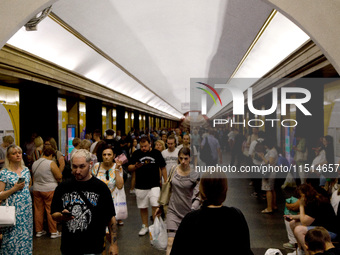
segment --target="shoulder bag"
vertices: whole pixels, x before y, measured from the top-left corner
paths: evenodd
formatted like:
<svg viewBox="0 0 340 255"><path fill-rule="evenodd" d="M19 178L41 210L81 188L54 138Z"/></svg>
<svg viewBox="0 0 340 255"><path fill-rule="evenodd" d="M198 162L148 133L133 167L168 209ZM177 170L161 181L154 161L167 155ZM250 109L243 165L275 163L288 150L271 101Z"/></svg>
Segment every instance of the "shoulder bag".
<svg viewBox="0 0 340 255"><path fill-rule="evenodd" d="M178 165L174 165L171 169L169 173L169 175L167 180L162 186L161 193L158 202L161 205L168 205L171 193L171 181L174 174L175 170L177 166Z"/></svg>
<svg viewBox="0 0 340 255"><path fill-rule="evenodd" d="M99 164L95 177L97 177L99 172L100 168L102 162L99 162Z"/></svg>
<svg viewBox="0 0 340 255"><path fill-rule="evenodd" d="M4 206L0 206L0 227L12 227L16 225L16 219L15 206L9 206L8 201L8 199L6 199L6 205Z"/></svg>

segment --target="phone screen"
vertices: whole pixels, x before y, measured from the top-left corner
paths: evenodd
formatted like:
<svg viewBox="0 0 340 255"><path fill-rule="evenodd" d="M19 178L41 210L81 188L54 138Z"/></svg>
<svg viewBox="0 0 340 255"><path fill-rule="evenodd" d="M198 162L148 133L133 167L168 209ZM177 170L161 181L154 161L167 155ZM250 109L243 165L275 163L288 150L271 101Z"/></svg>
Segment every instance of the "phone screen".
<svg viewBox="0 0 340 255"><path fill-rule="evenodd" d="M285 215L285 220L289 222L292 220L290 217L286 216Z"/></svg>
<svg viewBox="0 0 340 255"><path fill-rule="evenodd" d="M18 183L17 181L18 184L24 182L25 180L25 178L21 177L18 179Z"/></svg>

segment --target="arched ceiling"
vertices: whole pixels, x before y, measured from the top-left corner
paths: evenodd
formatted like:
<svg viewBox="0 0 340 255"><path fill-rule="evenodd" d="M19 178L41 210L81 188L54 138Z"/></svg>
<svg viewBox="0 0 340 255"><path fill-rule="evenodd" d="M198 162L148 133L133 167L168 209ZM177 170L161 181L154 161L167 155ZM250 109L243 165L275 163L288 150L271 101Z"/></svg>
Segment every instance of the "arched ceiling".
<svg viewBox="0 0 340 255"><path fill-rule="evenodd" d="M27 32L22 29L10 39L9 43L85 76L93 80L174 116L179 119L188 109L181 105L190 101L190 78L213 78L230 77L233 73L272 11L271 7L259 0L217 0L213 1L199 0L168 0L164 1L154 0L103 0L99 1L81 0L60 0L53 5L52 12L63 24L77 32L73 35L53 19L47 18L39 24L37 32ZM97 51L85 44L84 40L95 47Z"/></svg>

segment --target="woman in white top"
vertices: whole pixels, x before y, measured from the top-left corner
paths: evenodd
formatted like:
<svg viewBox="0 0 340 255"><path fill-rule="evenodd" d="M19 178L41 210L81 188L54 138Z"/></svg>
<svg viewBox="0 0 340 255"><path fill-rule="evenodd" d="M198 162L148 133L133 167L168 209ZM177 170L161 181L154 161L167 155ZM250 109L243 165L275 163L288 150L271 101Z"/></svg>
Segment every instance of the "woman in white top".
<svg viewBox="0 0 340 255"><path fill-rule="evenodd" d="M56 163L52 160L55 154L55 150L51 146L43 148L43 155L36 161L34 163L32 167L33 181L34 212L34 219L35 223L36 237L40 237L46 234L46 230L43 230L44 212L46 211L48 227L51 234L51 238L56 238L62 236L57 230L57 224L52 218L50 213L51 211L51 205L54 193L54 191L58 184L62 179L62 174Z"/></svg>

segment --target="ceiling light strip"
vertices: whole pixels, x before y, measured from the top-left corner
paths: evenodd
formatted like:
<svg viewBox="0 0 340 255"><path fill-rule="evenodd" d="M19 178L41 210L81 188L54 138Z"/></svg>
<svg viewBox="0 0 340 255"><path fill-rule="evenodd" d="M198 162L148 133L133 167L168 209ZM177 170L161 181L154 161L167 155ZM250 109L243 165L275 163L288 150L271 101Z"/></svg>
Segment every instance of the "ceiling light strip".
<svg viewBox="0 0 340 255"><path fill-rule="evenodd" d="M250 53L253 49L256 44L264 32L267 28L269 24L277 13L278 12L274 9L269 16L260 30L257 34L255 38L247 50L243 57L234 71L229 79L227 83L234 77Z"/></svg>
<svg viewBox="0 0 340 255"><path fill-rule="evenodd" d="M137 82L141 85L146 89L169 105L170 106L181 115L183 115L176 108L154 92L136 77L121 65L104 52L97 47L91 42L77 31L66 23L58 16L53 12L51 12L48 16L54 21L70 33L72 34L99 54L112 63Z"/></svg>

